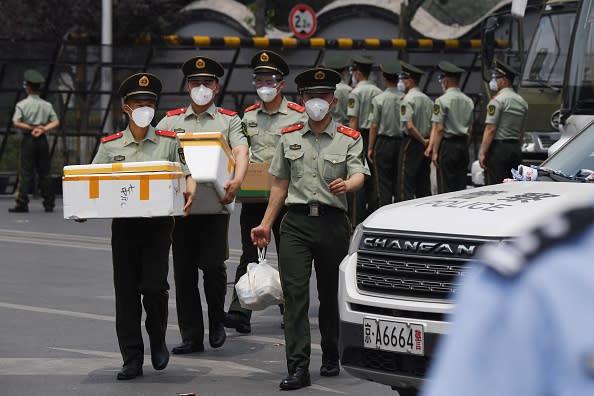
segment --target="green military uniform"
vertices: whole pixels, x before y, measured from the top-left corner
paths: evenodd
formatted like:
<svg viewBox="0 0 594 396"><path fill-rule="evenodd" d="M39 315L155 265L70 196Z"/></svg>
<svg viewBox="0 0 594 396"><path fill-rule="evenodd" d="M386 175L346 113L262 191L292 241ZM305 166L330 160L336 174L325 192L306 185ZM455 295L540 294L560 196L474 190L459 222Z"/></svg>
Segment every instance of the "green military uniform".
<svg viewBox="0 0 594 396"><path fill-rule="evenodd" d="M289 180L288 193L285 204L289 209L282 222L279 261L279 268L284 297L285 311L284 315L287 364L289 374L295 374L298 369L307 371L310 363L310 327L308 318L309 296L309 281L311 274L312 261L315 268L320 302L319 311L323 368L329 364L338 370L338 266L347 252L351 230L351 225L346 214L347 202L345 194L337 196L329 192L328 184L339 178L345 179L357 173L369 175L369 171L364 161L363 144L360 133L331 121L321 133L314 133L307 124L301 123L285 129L272 161L270 173L279 178ZM329 69L319 68L303 72L295 78L299 90L309 92L332 92L341 75ZM307 385L308 378L302 376L299 384L292 388L288 378L280 384L282 389L292 389Z"/></svg>
<svg viewBox="0 0 594 396"><path fill-rule="evenodd" d="M198 285L198 268L203 271L204 291L208 305L209 331L209 340L212 347L222 346L212 336L222 333L224 343L224 329L223 325L225 317L224 305L227 279L225 261L228 257L228 230L229 214L215 214L213 215L191 215L185 218L177 218L173 238L174 277L176 286L176 304L182 343L193 347L183 352L173 349L174 353L198 352L203 344L204 328L201 300ZM211 104L204 112L196 115L192 106L169 111L163 119L158 123L157 128L171 130L178 133L219 132L224 135L231 148L248 144L238 113ZM209 77L215 79L222 76L224 72L222 66L214 60L204 57L194 57L185 62L182 68L186 79ZM195 199L200 200L199 187Z"/></svg>
<svg viewBox="0 0 594 396"><path fill-rule="evenodd" d="M528 105L526 101L511 88L503 88L488 103L485 123L497 125L495 135L486 154L486 184L493 184L500 183L506 178L511 177L511 169L519 166L522 158L521 147L521 140L527 115ZM506 77L512 81L517 73L507 65L497 60L495 74L501 77Z"/></svg>
<svg viewBox="0 0 594 396"><path fill-rule="evenodd" d="M344 125L348 125L349 121L349 118L347 114L348 106L348 99L352 89L350 86L341 80L336 86L334 94L338 101L336 105L332 110L332 116L335 121ZM337 54L333 55L327 55L324 59L322 66L334 70L342 75L343 71L349 66L350 58L341 54Z"/></svg>
<svg viewBox="0 0 594 396"><path fill-rule="evenodd" d="M373 98L383 92L369 80L363 80L358 82L349 95L348 101L347 112L348 117L358 117L358 129L362 136L363 142L363 151L366 155L368 149L369 137L369 129L370 125L369 116L371 112L371 103ZM351 219L355 225L360 223L371 213L377 208L377 187L373 168L370 168L371 173L371 177L367 178L362 189L353 194L351 213ZM371 60L361 56L353 56L353 67L370 70L372 64Z"/></svg>
<svg viewBox="0 0 594 396"><path fill-rule="evenodd" d="M142 308L141 301L144 305L146 313L145 325L150 341L153 364L156 369L163 369L168 360L169 356L165 342L168 312L168 295L169 285L167 281L169 265L169 252L174 222L173 217L155 217L151 218L115 218L112 222L112 236L111 240L116 308L116 330L120 349L124 362L124 368L118 375L118 379L130 379L142 374L142 365L144 357L144 348L141 327ZM145 137L137 142L128 126L125 130L103 138L98 151L93 160L94 164L148 161L166 161L181 162L183 173L188 175L189 171L183 159L179 141L174 132L158 130L149 125ZM146 73L139 73L129 77L121 84L119 92L127 104L129 99L156 100L161 90L161 82L156 76ZM126 370L132 370L132 374Z"/></svg>
<svg viewBox="0 0 594 396"><path fill-rule="evenodd" d="M466 189L469 158L468 145L468 131L472 124L472 118L474 107L472 100L457 87L450 87L443 95L436 99L431 121L443 125L443 136L439 148L439 167L437 171L438 181L438 192L442 193ZM464 70L446 61L438 63L438 68L448 77L458 79Z"/></svg>
<svg viewBox="0 0 594 396"><path fill-rule="evenodd" d="M269 113L261 101L245 109L242 121L249 141L251 154L250 163L270 163L280 139L282 129L299 122L306 122L307 117L302 106L287 100L283 95L278 109ZM240 218L242 249L242 254L236 271L235 284L246 272L249 262L257 262L258 258L257 248L252 244L250 230L260 224L266 210L267 203L263 203L242 203ZM252 59L251 65L256 75L265 75L286 76L289 72L289 67L281 56L271 51L266 50L257 52ZM232 300L226 322L226 327L235 327L239 332L246 333L251 330L249 323L252 311L241 307L234 287ZM273 227L277 254L279 250L280 234L280 221L282 216L279 216Z"/></svg>
<svg viewBox="0 0 594 396"><path fill-rule="evenodd" d="M16 196L16 207L14 211L28 211L29 195L33 181L34 173L37 172L44 207L47 212L52 212L55 205L55 197L50 177L50 169L51 163L48 140L46 133L34 138L29 130L22 130L22 135L20 155L19 180ZM12 120L26 123L32 126L42 126L58 119L57 115L51 103L40 98L37 93L31 93L24 99L17 103ZM39 85L44 82L44 78L39 72L32 70L26 70L25 75L25 83Z"/></svg>
<svg viewBox="0 0 594 396"><path fill-rule="evenodd" d="M390 87L372 99L371 113L369 118L370 122L378 125L377 139L375 145L375 159L374 164L377 177L379 207L393 203L393 197L397 199L397 181L399 157L403 135L400 125L400 105L403 95L396 87ZM397 80L400 69L400 63L387 61L380 65L385 79Z"/></svg>
<svg viewBox="0 0 594 396"><path fill-rule="evenodd" d="M416 86L406 93L401 102L400 109L403 134L405 135L400 155L399 178L399 185L400 201L431 195L430 182L430 159L424 156L425 148L421 142L409 135L406 129L406 123L411 122L426 140L430 137L431 127L431 118L433 107L433 101ZM423 72L419 69L402 61L401 66L403 70L400 78L412 78L418 81Z"/></svg>

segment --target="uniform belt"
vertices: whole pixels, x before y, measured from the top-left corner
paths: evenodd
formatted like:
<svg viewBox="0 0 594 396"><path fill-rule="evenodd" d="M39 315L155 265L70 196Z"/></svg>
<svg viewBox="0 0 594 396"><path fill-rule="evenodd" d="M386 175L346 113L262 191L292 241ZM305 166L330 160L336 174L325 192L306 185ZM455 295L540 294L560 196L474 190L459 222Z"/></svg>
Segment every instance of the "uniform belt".
<svg viewBox="0 0 594 396"><path fill-rule="evenodd" d="M517 139L496 139L494 140L498 142L509 143L517 143L520 141Z"/></svg>
<svg viewBox="0 0 594 396"><path fill-rule="evenodd" d="M465 141L467 140L467 136L465 135L456 135L454 136L444 137L445 140L456 141Z"/></svg>
<svg viewBox="0 0 594 396"><path fill-rule="evenodd" d="M334 213L345 213L344 210L334 207L327 205L316 203L311 203L309 204L295 204L288 206L288 211L291 212L302 214L312 217L317 217L326 215Z"/></svg>

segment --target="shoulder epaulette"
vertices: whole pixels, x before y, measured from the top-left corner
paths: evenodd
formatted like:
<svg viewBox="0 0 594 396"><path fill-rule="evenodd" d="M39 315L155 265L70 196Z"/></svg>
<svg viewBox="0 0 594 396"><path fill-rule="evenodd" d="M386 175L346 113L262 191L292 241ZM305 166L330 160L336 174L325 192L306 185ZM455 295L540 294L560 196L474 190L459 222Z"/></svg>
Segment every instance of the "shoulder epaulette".
<svg viewBox="0 0 594 396"><path fill-rule="evenodd" d="M283 135L284 134L289 133L300 130L304 127L304 123L302 122L298 122L300 123L294 124L292 125L282 129L281 131Z"/></svg>
<svg viewBox="0 0 594 396"><path fill-rule="evenodd" d="M177 135L177 133L173 131L165 130L155 130L155 134L161 136L169 137L170 138L175 138Z"/></svg>
<svg viewBox="0 0 594 396"><path fill-rule="evenodd" d="M171 110L165 113L167 117L183 114L187 111L187 108L183 107L185 108L180 108Z"/></svg>
<svg viewBox="0 0 594 396"><path fill-rule="evenodd" d="M357 131L353 129L346 127L342 125L338 125L337 130L339 132L354 139L356 139L360 137L360 132Z"/></svg>
<svg viewBox="0 0 594 396"><path fill-rule="evenodd" d="M248 107L244 110L244 113L246 113L260 108L261 106L261 102L258 102Z"/></svg>
<svg viewBox="0 0 594 396"><path fill-rule="evenodd" d="M238 114L237 112L227 109L219 107L217 110L219 111L217 112L230 116L234 116Z"/></svg>
<svg viewBox="0 0 594 396"><path fill-rule="evenodd" d="M296 103L288 101L290 102L287 103L287 107L291 109L300 113L303 113L305 110L306 109L302 106Z"/></svg>
<svg viewBox="0 0 594 396"><path fill-rule="evenodd" d="M518 275L532 263L533 259L555 247L561 246L579 235L594 223L594 210L592 206L573 209L551 218L544 224L534 229L526 235L501 244L489 244L481 248L479 261L502 276L511 277Z"/></svg>
<svg viewBox="0 0 594 396"><path fill-rule="evenodd" d="M125 134L121 131L116 133L115 133L102 138L100 142L105 143L111 141L116 140L122 137Z"/></svg>

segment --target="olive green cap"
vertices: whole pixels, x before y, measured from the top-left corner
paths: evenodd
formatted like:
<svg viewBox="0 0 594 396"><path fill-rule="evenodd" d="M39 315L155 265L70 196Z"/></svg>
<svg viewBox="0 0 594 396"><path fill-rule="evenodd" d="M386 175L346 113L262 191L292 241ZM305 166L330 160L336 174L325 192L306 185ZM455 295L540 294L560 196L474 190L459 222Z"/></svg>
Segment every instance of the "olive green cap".
<svg viewBox="0 0 594 396"><path fill-rule="evenodd" d="M130 99L147 99L156 101L162 89L162 84L159 78L152 74L148 73L137 73L126 78L121 84L118 91L119 95L125 100Z"/></svg>
<svg viewBox="0 0 594 396"><path fill-rule="evenodd" d="M341 75L334 70L326 68L312 68L304 71L297 75L294 80L300 93L306 92L315 93L326 93L335 91L337 85L341 80Z"/></svg>
<svg viewBox="0 0 594 396"><path fill-rule="evenodd" d="M381 63L380 66L381 71L385 74L392 75L396 75L400 74L402 70L400 61L396 59L392 59Z"/></svg>
<svg viewBox="0 0 594 396"><path fill-rule="evenodd" d="M251 60L251 67L253 68L255 73L277 73L283 76L286 76L290 70L288 65L284 59L278 54L272 51L264 50L260 51L253 56Z"/></svg>
<svg viewBox="0 0 594 396"><path fill-rule="evenodd" d="M461 68L450 62L446 61L442 61L437 64L438 68L441 72L447 76L459 77L459 75L463 73L464 69Z"/></svg>
<svg viewBox="0 0 594 396"><path fill-rule="evenodd" d="M369 57L361 55L354 55L351 59L353 64L356 66L361 65L369 67L373 64L373 62Z"/></svg>
<svg viewBox="0 0 594 396"><path fill-rule="evenodd" d="M335 54L331 55L327 54L324 58L324 60L322 63L322 67L323 67L335 70L342 70L348 67L351 63L351 58L344 54Z"/></svg>
<svg viewBox="0 0 594 396"><path fill-rule="evenodd" d="M211 77L217 79L223 76L224 70L221 64L214 60L210 58L201 56L197 56L189 59L182 64L182 70L187 80L190 80L201 77Z"/></svg>
<svg viewBox="0 0 594 396"><path fill-rule="evenodd" d="M495 63L495 67L493 73L495 77L505 77L509 79L509 80L513 80L517 74L519 73L510 66L504 62L496 58Z"/></svg>
<svg viewBox="0 0 594 396"><path fill-rule="evenodd" d="M27 82L34 84L39 84L44 83L45 79L41 73L36 70L32 69L29 69L24 72L24 80Z"/></svg>
<svg viewBox="0 0 594 396"><path fill-rule="evenodd" d="M402 61L400 62L402 70L400 74L401 77L408 78L419 79L424 73L424 71L416 67L405 62Z"/></svg>

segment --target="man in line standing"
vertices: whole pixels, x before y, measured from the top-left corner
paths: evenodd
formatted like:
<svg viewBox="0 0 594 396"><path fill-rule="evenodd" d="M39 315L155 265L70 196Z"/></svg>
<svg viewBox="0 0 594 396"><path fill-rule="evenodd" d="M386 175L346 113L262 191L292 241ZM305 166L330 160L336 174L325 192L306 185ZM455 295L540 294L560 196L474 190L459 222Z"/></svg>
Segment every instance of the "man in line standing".
<svg viewBox="0 0 594 396"><path fill-rule="evenodd" d="M521 142L528 109L528 104L513 88L512 84L517 72L500 60L496 60L496 64L490 85L491 89L498 92L488 104L483 137L479 153L479 161L481 166L485 171L485 178L486 184L496 184L511 176L511 169L519 166L522 158L521 147Z"/></svg>
<svg viewBox="0 0 594 396"><path fill-rule="evenodd" d="M327 55L324 60L322 67L333 69L341 75L341 81L336 86L336 90L334 95L337 99L337 104L332 111L332 118L338 123L345 125L349 125L349 118L347 115L347 108L348 100L352 87L348 83L348 79L351 75L347 72L350 62L350 58L346 55L340 53L333 55Z"/></svg>
<svg viewBox="0 0 594 396"><path fill-rule="evenodd" d="M424 152L428 145L431 129L431 120L433 101L417 87L424 72L416 67L405 62L401 62L402 71L399 79L404 83L405 95L400 104L400 116L404 138L400 155L399 178L399 187L400 201L423 197L431 195L430 182L430 159L424 156Z"/></svg>
<svg viewBox="0 0 594 396"><path fill-rule="evenodd" d="M55 197L50 177L50 154L47 133L58 127L60 123L56 113L51 103L40 98L41 86L46 79L36 70L30 69L24 73L24 88L28 97L17 103L13 117L13 125L22 131L22 136L20 154L19 181L16 196L16 204L14 208L9 208L9 212L28 212L29 195L35 172L37 172L45 212L53 212L55 204Z"/></svg>
<svg viewBox="0 0 594 396"><path fill-rule="evenodd" d="M227 277L225 261L228 257L228 214L213 214L211 215L195 215L177 219L173 235L173 249L174 275L176 287L176 304L182 343L171 350L175 354L185 354L203 351L204 324L202 314L202 307L198 284L198 269L203 270L204 290L208 306L209 342L212 348L219 348L224 344L226 337L224 325L225 315L224 307ZM234 178L225 184L225 196L220 200L223 205L233 201L247 170L248 160L248 143L243 131L241 121L235 112L214 105L216 96L220 93L219 79L224 73L223 67L215 60L200 55L186 61L182 67L186 82L186 88L191 98L190 106L169 111L156 127L160 129L171 130L177 133L220 132L224 135L231 148L236 164ZM196 200L201 198L198 190Z"/></svg>
<svg viewBox="0 0 594 396"><path fill-rule="evenodd" d="M466 189L469 158L468 147L471 138L472 126L472 118L474 106L472 100L459 89L459 79L464 70L449 62L443 61L438 64L438 68L441 72L439 80L445 93L436 99L431 120L433 124L430 145L425 152L425 156L430 156L437 170L438 194Z"/></svg>
<svg viewBox="0 0 594 396"><path fill-rule="evenodd" d="M398 197L397 190L398 161L402 140L402 132L400 126L400 105L403 95L397 88L398 76L401 71L399 60L389 60L380 65L384 77L385 91L373 98L370 116L371 123L367 156L369 161L375 168L378 190L378 206L390 205Z"/></svg>
<svg viewBox="0 0 594 396"><path fill-rule="evenodd" d="M289 74L289 67L283 58L274 52L266 50L257 52L250 62L254 72L254 84L258 95L261 101L247 108L244 112L243 122L250 145L252 163L270 163L280 139L282 129L307 119L303 107L286 99L282 92L285 86L284 77ZM263 202L247 203L242 203L240 218L242 249L242 254L236 271L235 284L246 272L248 263L257 262L258 258L257 248L252 243L250 234L251 229L259 225L265 212L267 203ZM236 329L239 333L251 333L251 310L241 307L234 288L232 301L225 319L225 326ZM276 248L278 255L280 236L279 231L281 215L273 225Z"/></svg>
<svg viewBox="0 0 594 396"><path fill-rule="evenodd" d="M383 92L368 79L370 75L373 62L367 57L357 55L352 57L353 79L357 83L349 95L347 115L350 117L349 123L349 127L360 132L362 136L363 144L363 154L366 156L369 144L369 131L370 125L369 116L371 112L371 102L373 98ZM352 204L350 205L351 219L354 227L361 222L371 213L377 208L377 189L374 172L371 168L371 177L365 179L363 188L356 193L352 195Z"/></svg>
<svg viewBox="0 0 594 396"><path fill-rule="evenodd" d="M332 120L330 109L337 104L333 93L341 75L330 69L317 68L303 71L295 79L298 89L302 93L308 118L307 123L299 123L284 129L269 171L274 177L269 203L261 224L252 230L252 241L261 248L270 242L272 227L284 203L288 208L282 224L279 258L279 268L284 297L285 338L288 375L279 385L282 390L300 389L311 384L309 370L311 346L310 328L308 315L309 301L309 284L313 262L316 273L319 300L319 323L321 335L322 361L320 376L335 376L339 374L338 337L338 267L347 252L352 227L346 214L347 203L345 194L361 188L365 177L369 172L363 160L364 156L362 140L358 132L338 124Z"/></svg>

